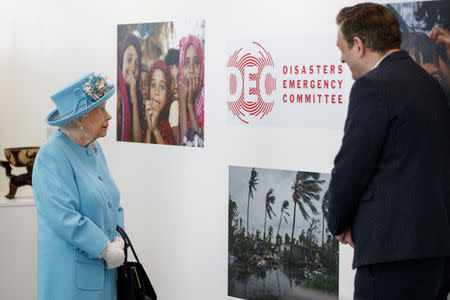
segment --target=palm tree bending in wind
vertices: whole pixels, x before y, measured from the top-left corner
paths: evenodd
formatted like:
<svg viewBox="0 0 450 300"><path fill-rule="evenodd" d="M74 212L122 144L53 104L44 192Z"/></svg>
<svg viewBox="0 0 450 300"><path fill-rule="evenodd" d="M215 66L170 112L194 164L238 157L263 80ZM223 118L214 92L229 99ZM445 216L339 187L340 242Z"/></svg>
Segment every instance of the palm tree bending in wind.
<svg viewBox="0 0 450 300"><path fill-rule="evenodd" d="M265 212L264 227L264 231L263 240L266 241L266 220L268 214L270 220L271 218L272 220L272 216L275 216L272 206L274 203L276 199L275 195L273 195L273 188L270 188L266 195L265 200Z"/></svg>
<svg viewBox="0 0 450 300"><path fill-rule="evenodd" d="M253 190L256 191L257 180L258 180L257 176L258 174L255 168L252 168L250 179L248 183L249 193L248 191L248 196L247 215L247 238L249 235L249 208L250 198L253 198Z"/></svg>
<svg viewBox="0 0 450 300"><path fill-rule="evenodd" d="M308 206L313 214L317 216L318 212L312 201L313 200L319 201L320 197L320 193L322 190L321 186L324 182L324 180L319 180L320 176L320 173L306 172L302 172L298 171L292 187L294 191L292 195L294 206L293 222L291 238L290 253L290 257L292 254L292 250L294 235L296 212L296 207L298 206L304 218L307 222L310 218L305 206Z"/></svg>
<svg viewBox="0 0 450 300"><path fill-rule="evenodd" d="M280 215L280 219L278 228L276 236L278 236L280 230L281 224L283 217L284 217L285 222L288 223L286 216L283 215L285 214L289 216L291 216L290 215L287 210L289 206L289 202L286 200L284 200L282 204Z"/></svg>

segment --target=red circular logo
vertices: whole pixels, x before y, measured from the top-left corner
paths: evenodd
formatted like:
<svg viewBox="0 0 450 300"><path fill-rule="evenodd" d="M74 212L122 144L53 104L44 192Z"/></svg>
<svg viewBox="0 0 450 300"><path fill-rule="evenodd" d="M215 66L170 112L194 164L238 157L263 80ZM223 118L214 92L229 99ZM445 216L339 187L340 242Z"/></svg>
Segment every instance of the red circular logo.
<svg viewBox="0 0 450 300"><path fill-rule="evenodd" d="M273 60L269 52L258 43L254 41L248 49L241 48L233 53L228 60L227 69L227 102L229 110L244 123L248 124L253 120L261 119L268 115L273 109L276 87L276 80L274 64Z"/></svg>

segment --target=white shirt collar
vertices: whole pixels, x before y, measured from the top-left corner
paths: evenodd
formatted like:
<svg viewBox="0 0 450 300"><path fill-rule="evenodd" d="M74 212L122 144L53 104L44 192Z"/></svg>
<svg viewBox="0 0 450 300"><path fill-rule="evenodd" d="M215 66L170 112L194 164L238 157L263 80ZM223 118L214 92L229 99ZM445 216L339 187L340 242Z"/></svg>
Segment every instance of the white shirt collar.
<svg viewBox="0 0 450 300"><path fill-rule="evenodd" d="M388 52L388 53L384 55L384 56L380 58L378 62L371 68L371 70L375 69L377 66L378 68L378 66L384 58L390 54L392 53L390 52Z"/></svg>
<svg viewBox="0 0 450 300"><path fill-rule="evenodd" d="M401 50L399 49L394 49L387 51L387 52L384 56L380 58L378 62L371 68L371 70L376 68L381 63L383 59L387 57L389 55L395 52L397 52Z"/></svg>

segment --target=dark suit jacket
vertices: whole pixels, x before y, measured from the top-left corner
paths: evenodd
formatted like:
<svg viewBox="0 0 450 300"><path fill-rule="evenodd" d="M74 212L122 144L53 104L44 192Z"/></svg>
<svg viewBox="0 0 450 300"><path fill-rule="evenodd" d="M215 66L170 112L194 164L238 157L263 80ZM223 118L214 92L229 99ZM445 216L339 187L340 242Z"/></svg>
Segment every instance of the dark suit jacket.
<svg viewBox="0 0 450 300"><path fill-rule="evenodd" d="M450 256L450 227L449 223L450 205L450 181L449 177L450 155L450 122L445 93L437 81L411 59L405 51L399 51L391 54L383 59L379 66L355 81L351 91L347 117L341 149L336 157L329 189L328 224L331 234L338 235L351 226L353 239L356 245L354 255L353 268L369 264L445 256Z"/></svg>

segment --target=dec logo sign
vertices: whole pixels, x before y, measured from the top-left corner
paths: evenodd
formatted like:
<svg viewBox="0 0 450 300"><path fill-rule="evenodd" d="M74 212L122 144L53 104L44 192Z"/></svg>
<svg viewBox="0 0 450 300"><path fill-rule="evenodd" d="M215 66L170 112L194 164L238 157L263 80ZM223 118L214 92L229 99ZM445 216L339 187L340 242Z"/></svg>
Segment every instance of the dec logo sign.
<svg viewBox="0 0 450 300"><path fill-rule="evenodd" d="M235 51L229 58L227 65L227 105L232 114L244 123L248 124L252 121L256 121L261 119L268 115L272 110L274 105L276 86L276 78L274 64L273 60L269 52L262 47L259 43L253 42L248 49L241 48Z"/></svg>

